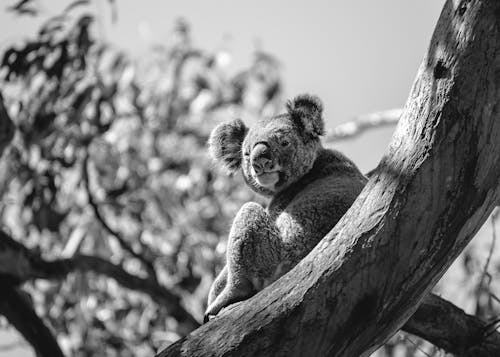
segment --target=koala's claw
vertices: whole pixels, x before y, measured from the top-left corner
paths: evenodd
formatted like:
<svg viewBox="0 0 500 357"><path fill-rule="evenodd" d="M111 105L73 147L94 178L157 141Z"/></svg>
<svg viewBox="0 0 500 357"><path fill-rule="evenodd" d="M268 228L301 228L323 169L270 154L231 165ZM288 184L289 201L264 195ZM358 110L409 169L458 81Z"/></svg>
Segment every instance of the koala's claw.
<svg viewBox="0 0 500 357"><path fill-rule="evenodd" d="M216 316L209 313L206 313L204 316L203 320L203 324L207 323L208 322L213 318Z"/></svg>

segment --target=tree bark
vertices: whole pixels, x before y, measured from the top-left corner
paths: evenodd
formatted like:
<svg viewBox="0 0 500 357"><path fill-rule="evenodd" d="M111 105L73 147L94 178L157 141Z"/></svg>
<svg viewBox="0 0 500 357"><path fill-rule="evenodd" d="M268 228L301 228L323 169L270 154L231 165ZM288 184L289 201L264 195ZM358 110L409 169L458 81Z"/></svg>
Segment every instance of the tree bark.
<svg viewBox="0 0 500 357"><path fill-rule="evenodd" d="M404 324L417 309L421 301L472 238L491 212L499 197L500 169L500 2L495 0L450 1L446 2L434 33L428 53L420 69L388 151L355 203L332 231L318 244L314 250L289 273L250 299L229 307L216 318L163 351L159 356L367 356L382 344Z"/></svg>
<svg viewBox="0 0 500 357"><path fill-rule="evenodd" d="M496 330L496 323L489 324L474 316L468 315L451 303L431 293L423 302L415 313L403 327L403 330L418 336L430 342L457 357L483 357L500 356L500 335Z"/></svg>
<svg viewBox="0 0 500 357"><path fill-rule="evenodd" d="M92 272L104 275L114 279L124 287L142 292L149 295L187 328L191 330L199 326L197 322L180 304L180 299L174 294L156 283L153 279L137 277L127 272L121 267L99 257L83 255L77 255L71 258L48 261L43 260L39 254L31 251L1 230L0 232L0 285L6 288L9 297L14 296L15 285L36 279L58 280L65 278L70 272ZM500 334L476 317L468 315L452 304L435 295L431 294L422 304L417 312L403 328L404 330L434 343L439 347L455 353L459 356L481 356L477 351L487 351L500 356ZM2 306L2 294L0 294L0 314L7 314L10 308L8 300ZM45 336L43 321L35 325L42 328L41 335ZM33 326L30 320L25 320L29 326Z"/></svg>

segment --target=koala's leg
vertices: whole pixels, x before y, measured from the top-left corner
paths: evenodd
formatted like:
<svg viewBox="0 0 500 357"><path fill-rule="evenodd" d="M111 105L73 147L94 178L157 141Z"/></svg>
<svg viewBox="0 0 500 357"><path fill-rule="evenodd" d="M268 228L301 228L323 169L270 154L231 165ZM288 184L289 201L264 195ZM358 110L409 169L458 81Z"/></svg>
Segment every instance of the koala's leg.
<svg viewBox="0 0 500 357"><path fill-rule="evenodd" d="M212 304L212 303L218 295L219 295L226 285L227 281L227 270L228 272L227 265L221 270L221 271L216 278L211 286L208 297L208 306Z"/></svg>
<svg viewBox="0 0 500 357"><path fill-rule="evenodd" d="M235 218L228 238L227 257L227 282L223 290L208 307L205 316L205 322L210 315L216 315L223 308L233 303L246 299L262 288L264 282L274 275L279 264L282 245L278 230L272 222L264 208L259 204L251 202L243 205Z"/></svg>

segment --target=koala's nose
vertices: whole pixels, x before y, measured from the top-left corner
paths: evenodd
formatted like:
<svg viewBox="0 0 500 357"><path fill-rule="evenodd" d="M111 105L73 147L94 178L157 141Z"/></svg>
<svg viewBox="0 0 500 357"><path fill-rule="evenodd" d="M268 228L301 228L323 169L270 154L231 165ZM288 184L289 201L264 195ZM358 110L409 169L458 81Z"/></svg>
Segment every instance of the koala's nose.
<svg viewBox="0 0 500 357"><path fill-rule="evenodd" d="M251 164L256 173L256 174L260 174L264 172L271 170L273 165L272 161L271 152L270 148L266 145L262 143L258 143L260 144L255 145L251 153L250 160L251 158Z"/></svg>

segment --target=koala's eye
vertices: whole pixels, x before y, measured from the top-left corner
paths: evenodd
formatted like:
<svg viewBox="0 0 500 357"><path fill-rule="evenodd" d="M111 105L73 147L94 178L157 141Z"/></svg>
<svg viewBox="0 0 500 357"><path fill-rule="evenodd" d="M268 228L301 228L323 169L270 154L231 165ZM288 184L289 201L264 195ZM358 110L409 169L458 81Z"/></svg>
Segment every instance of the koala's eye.
<svg viewBox="0 0 500 357"><path fill-rule="evenodd" d="M290 143L287 139L283 139L281 142L281 146L283 147L287 147L291 144Z"/></svg>
<svg viewBox="0 0 500 357"><path fill-rule="evenodd" d="M250 154L250 152L245 150L243 153L244 156L249 156Z"/></svg>

